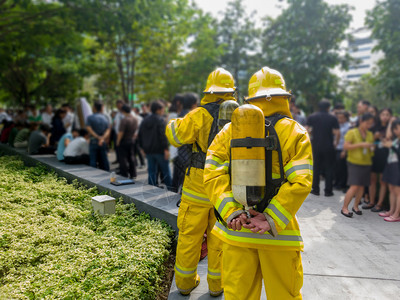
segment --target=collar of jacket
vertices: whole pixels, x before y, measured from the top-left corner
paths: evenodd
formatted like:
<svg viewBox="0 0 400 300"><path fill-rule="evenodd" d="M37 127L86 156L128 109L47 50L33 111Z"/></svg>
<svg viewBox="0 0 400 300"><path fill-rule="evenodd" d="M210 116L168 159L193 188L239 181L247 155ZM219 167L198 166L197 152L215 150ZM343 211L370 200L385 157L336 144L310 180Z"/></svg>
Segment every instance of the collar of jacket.
<svg viewBox="0 0 400 300"><path fill-rule="evenodd" d="M276 114L280 114L286 116L290 118L293 118L289 108L289 103L286 97L276 96L278 97L272 97L269 101L264 98L260 98L252 100L249 101L249 103L254 105L260 108L263 112L265 117L270 116Z"/></svg>

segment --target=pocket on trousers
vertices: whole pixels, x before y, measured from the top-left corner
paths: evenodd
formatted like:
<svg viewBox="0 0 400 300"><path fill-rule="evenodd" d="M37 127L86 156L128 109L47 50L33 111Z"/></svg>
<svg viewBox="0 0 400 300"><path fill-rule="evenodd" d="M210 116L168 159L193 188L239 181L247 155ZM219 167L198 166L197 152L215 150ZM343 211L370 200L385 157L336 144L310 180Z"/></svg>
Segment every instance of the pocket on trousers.
<svg viewBox="0 0 400 300"><path fill-rule="evenodd" d="M181 202L178 213L177 224L179 231L183 233L185 231L186 219L188 217L186 217L189 210L189 205L184 202Z"/></svg>
<svg viewBox="0 0 400 300"><path fill-rule="evenodd" d="M294 257L292 262L293 266L293 277L292 294L295 298L296 299L301 299L300 293L300 291L303 285L303 270L301 256L300 251L295 251ZM300 297L300 298L296 298L298 297Z"/></svg>

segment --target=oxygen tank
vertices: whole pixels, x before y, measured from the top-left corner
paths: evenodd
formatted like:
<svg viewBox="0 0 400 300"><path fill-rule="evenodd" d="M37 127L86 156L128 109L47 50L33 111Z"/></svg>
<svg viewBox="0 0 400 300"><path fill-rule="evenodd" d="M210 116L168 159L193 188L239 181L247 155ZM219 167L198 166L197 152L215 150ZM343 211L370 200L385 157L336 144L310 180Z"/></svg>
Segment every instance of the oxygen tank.
<svg viewBox="0 0 400 300"><path fill-rule="evenodd" d="M231 117L234 110L239 107L239 105L236 101L232 100L228 100L226 101L225 101L221 104L219 109L218 126L218 131L220 131L227 123L231 122Z"/></svg>
<svg viewBox="0 0 400 300"><path fill-rule="evenodd" d="M261 109L251 104L246 104L238 108L233 112L231 124L232 128L231 157L231 170L232 190L235 200L245 206L247 209L259 203L264 197L266 189L265 149L264 147L250 147L249 143L247 144L246 138L265 139L265 122L264 115ZM239 144L234 142L235 138Z"/></svg>

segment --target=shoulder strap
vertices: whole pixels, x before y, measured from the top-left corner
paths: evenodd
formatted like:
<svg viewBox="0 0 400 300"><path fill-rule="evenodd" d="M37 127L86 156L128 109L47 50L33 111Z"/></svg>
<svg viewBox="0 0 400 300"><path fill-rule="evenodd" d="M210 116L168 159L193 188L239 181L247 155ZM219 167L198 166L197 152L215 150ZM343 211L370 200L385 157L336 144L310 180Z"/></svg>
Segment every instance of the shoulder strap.
<svg viewBox="0 0 400 300"><path fill-rule="evenodd" d="M286 116L278 114L275 114L271 116L266 118L266 134L269 133L269 136L277 138L276 139L276 150L278 153L279 162L280 166L280 178L276 180L276 181L280 183L285 180L284 170L283 163L282 153L280 145L279 138L274 127L278 121L286 117ZM271 125L268 125L268 121L269 123ZM272 171L271 173L271 178L272 176Z"/></svg>
<svg viewBox="0 0 400 300"><path fill-rule="evenodd" d="M218 119L219 115L220 101L216 101L218 102L208 103L206 104L201 107L205 108L212 117L213 118L213 122L211 127L208 139L208 144L207 146L209 147L215 137L218 132Z"/></svg>
<svg viewBox="0 0 400 300"><path fill-rule="evenodd" d="M216 101L218 102L208 103L202 106L201 107L207 110L213 119L208 138L207 148L209 147L218 132L218 117L219 113L220 101ZM191 166L200 169L204 169L205 162L206 158L206 153L202 151L200 147L196 141L195 146L196 151L193 151L190 163L188 170L187 175L189 175Z"/></svg>
<svg viewBox="0 0 400 300"><path fill-rule="evenodd" d="M285 181L285 177L284 173L282 153L279 138L274 127L279 120L286 117L282 115L277 114L270 116L265 118L265 133L266 137L273 138L276 143L274 149L265 148L266 179L266 191L264 199L261 203L257 205L257 210L262 213L268 205L271 200L278 192L280 187ZM278 151L278 156L280 168L280 178L276 179L272 178L272 151Z"/></svg>

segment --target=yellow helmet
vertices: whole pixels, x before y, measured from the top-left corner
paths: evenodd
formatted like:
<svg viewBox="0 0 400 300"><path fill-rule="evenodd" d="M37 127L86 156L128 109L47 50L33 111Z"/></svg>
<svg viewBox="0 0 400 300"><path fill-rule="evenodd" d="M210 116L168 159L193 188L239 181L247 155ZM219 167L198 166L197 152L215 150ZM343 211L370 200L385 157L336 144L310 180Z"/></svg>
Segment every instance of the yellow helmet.
<svg viewBox="0 0 400 300"><path fill-rule="evenodd" d="M276 70L272 69L268 67L264 67L255 73L250 79L248 89L248 96L246 99L246 101L264 97L268 99L274 96L286 96L290 97L292 95L286 91L285 81L281 73Z"/></svg>
<svg viewBox="0 0 400 300"><path fill-rule="evenodd" d="M231 73L226 70L222 68L218 68L212 72L208 77L206 87L204 91L203 92L207 94L215 94L234 93L236 89L234 85L234 79Z"/></svg>

